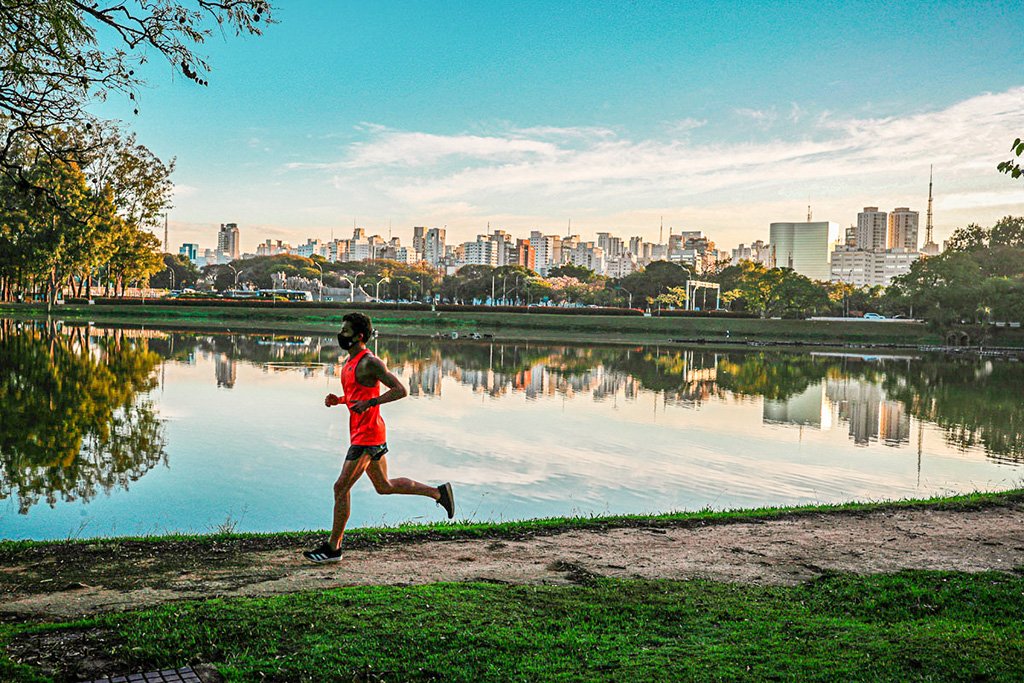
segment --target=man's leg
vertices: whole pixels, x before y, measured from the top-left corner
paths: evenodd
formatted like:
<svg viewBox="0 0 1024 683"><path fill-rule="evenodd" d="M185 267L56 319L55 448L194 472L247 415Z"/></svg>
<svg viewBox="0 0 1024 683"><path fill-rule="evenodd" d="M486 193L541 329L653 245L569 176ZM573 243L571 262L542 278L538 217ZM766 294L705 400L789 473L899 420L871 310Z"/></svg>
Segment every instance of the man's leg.
<svg viewBox="0 0 1024 683"><path fill-rule="evenodd" d="M333 550L337 550L341 546L346 525L350 515L350 490L366 470L370 462L370 454L364 454L358 459L345 461L340 475L334 485L334 497L335 497L332 532L328 543Z"/></svg>
<svg viewBox="0 0 1024 683"><path fill-rule="evenodd" d="M429 497L436 501L440 498L439 489L408 478L401 478L389 479L387 472L386 456L382 456L378 459L371 461L366 469L366 472L378 494L386 495L390 494L419 495Z"/></svg>

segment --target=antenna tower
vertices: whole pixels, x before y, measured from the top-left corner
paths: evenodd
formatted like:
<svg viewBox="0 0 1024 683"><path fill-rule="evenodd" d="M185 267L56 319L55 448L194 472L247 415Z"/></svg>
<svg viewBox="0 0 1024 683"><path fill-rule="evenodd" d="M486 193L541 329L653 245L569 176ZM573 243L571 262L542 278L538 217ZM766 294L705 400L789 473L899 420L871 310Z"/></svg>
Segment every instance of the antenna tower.
<svg viewBox="0 0 1024 683"><path fill-rule="evenodd" d="M664 243L663 238L663 217L662 215L660 219L659 238L659 244L663 244Z"/></svg>
<svg viewBox="0 0 1024 683"><path fill-rule="evenodd" d="M932 209L933 205L932 184L933 166L930 166L929 185L929 191L927 212L926 225L926 244L933 244L933 213Z"/></svg>

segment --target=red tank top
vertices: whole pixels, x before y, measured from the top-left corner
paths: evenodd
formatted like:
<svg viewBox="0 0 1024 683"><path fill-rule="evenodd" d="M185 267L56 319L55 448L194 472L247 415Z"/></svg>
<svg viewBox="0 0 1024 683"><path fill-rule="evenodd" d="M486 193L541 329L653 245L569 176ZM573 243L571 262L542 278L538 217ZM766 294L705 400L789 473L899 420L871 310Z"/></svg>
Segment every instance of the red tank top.
<svg viewBox="0 0 1024 683"><path fill-rule="evenodd" d="M359 414L350 410L350 444L363 446L380 445L386 443L386 435L385 424L380 415L379 407L374 406ZM362 385L356 378L356 368L362 357L370 352L366 348L344 363L341 374L341 381L346 403L349 407L353 401L374 399L380 395L379 382L375 382L372 387Z"/></svg>

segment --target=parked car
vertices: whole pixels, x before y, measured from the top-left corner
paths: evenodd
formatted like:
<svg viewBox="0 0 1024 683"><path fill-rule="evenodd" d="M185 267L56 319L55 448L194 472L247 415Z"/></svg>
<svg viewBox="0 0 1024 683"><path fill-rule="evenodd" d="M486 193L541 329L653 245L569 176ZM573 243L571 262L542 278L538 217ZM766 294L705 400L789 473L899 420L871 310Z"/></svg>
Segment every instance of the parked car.
<svg viewBox="0 0 1024 683"><path fill-rule="evenodd" d="M870 320L884 320L887 318L883 315L876 313L870 312L864 314L863 319Z"/></svg>

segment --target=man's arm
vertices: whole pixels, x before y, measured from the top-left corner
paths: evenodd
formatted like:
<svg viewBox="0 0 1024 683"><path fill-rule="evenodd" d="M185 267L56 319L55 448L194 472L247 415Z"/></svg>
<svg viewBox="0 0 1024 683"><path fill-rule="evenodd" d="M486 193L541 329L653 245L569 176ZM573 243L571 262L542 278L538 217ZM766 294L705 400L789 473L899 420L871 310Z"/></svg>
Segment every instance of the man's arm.
<svg viewBox="0 0 1024 683"><path fill-rule="evenodd" d="M370 356L367 360L365 367L366 373L372 381L378 381L388 387L388 391L376 398L352 403L350 407L353 412L360 413L371 407L398 400L407 396L408 392L399 379L391 373L380 359Z"/></svg>

